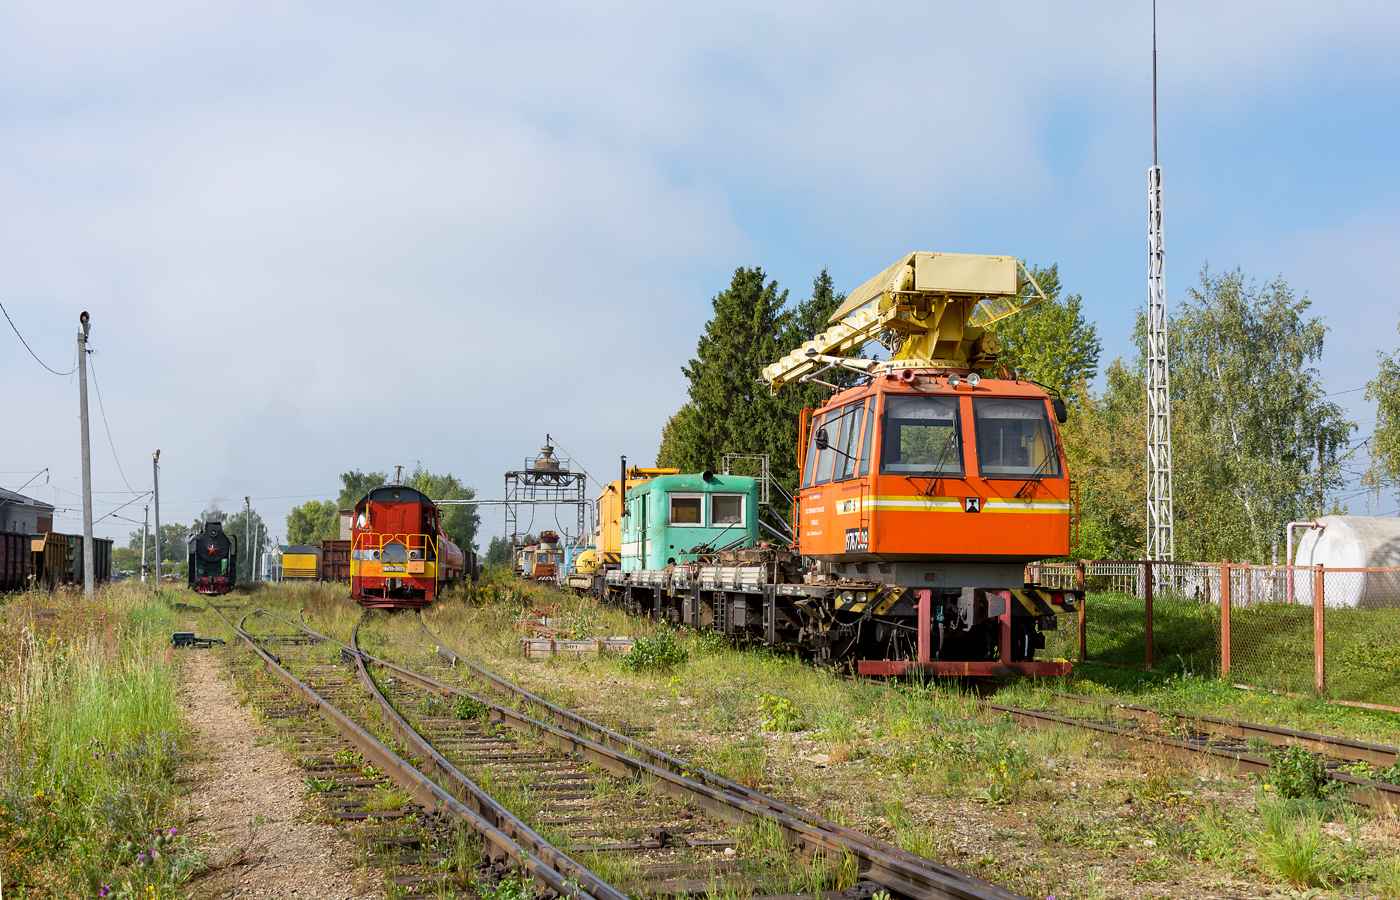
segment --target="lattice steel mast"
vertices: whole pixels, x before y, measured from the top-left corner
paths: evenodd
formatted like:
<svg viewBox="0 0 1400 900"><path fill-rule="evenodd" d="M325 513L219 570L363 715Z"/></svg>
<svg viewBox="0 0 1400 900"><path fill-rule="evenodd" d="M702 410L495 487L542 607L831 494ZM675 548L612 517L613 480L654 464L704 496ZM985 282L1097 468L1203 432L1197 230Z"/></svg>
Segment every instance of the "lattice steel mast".
<svg viewBox="0 0 1400 900"><path fill-rule="evenodd" d="M1153 9L1153 118L1154 162L1149 171L1149 244L1148 371L1148 523L1147 558L1159 560L1174 560L1174 523L1169 360L1164 275L1164 251L1162 223L1162 179L1157 150L1157 62L1154 0Z"/></svg>

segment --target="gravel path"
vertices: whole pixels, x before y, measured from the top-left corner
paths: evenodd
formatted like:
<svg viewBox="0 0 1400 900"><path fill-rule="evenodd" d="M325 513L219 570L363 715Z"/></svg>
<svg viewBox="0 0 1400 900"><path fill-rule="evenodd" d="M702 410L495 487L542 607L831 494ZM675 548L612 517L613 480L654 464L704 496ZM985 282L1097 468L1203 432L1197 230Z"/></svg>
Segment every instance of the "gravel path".
<svg viewBox="0 0 1400 900"><path fill-rule="evenodd" d="M196 883L191 896L202 898L296 898L300 900L344 900L383 897L378 873L360 864L357 852L328 825L311 821L314 811L304 800L305 776L280 748L274 732L236 702L230 682L218 673L209 651L189 650L185 662L186 681L180 692L186 718L198 735L199 744L189 794L182 800L190 834L216 872Z"/></svg>

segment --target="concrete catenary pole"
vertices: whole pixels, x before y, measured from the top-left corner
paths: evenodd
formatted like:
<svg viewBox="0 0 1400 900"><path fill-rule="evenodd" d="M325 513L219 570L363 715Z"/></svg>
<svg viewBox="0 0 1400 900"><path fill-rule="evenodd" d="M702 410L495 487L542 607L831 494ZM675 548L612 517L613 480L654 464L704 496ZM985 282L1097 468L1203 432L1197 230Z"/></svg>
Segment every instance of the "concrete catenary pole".
<svg viewBox="0 0 1400 900"><path fill-rule="evenodd" d="M83 505L83 544L82 559L84 570L84 590L86 595L91 596L95 589L92 497L86 367L86 344L89 331L89 313L82 311L79 318L83 330L77 334L80 414L82 495Z"/></svg>
<svg viewBox="0 0 1400 900"><path fill-rule="evenodd" d="M248 580L250 583L253 579L252 523L251 516L250 497L245 495L245 552L248 557Z"/></svg>
<svg viewBox="0 0 1400 900"><path fill-rule="evenodd" d="M147 578L147 558L146 554L147 534L149 522L150 505L148 504L144 507L145 513L143 521L140 573L140 580L144 583Z"/></svg>
<svg viewBox="0 0 1400 900"><path fill-rule="evenodd" d="M159 509L158 464L160 450L153 451L153 495L154 517L153 547L154 551L155 584L159 587L162 576L161 543Z"/></svg>

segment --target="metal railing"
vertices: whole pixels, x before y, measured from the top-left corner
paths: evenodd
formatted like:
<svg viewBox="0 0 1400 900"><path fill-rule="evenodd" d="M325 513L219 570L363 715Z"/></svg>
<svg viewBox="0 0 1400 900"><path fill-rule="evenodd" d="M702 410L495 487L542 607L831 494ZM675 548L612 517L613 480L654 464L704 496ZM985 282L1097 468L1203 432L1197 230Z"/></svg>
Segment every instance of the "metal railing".
<svg viewBox="0 0 1400 900"><path fill-rule="evenodd" d="M1149 561L1083 561L1066 563L1039 563L1026 566L1026 581L1054 589L1082 589L1089 592L1075 632L1068 629L1047 634L1046 654L1130 668L1166 668L1228 678L1232 683L1356 704L1400 708L1400 568L1337 568Z"/></svg>

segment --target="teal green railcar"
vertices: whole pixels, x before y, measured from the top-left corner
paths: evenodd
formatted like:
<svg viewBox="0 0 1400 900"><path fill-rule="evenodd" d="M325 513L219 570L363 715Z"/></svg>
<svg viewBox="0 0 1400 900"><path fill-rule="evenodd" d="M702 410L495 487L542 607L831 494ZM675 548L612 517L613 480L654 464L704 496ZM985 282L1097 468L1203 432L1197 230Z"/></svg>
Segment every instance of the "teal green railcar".
<svg viewBox="0 0 1400 900"><path fill-rule="evenodd" d="M749 546L760 540L759 505L760 484L756 477L722 475L708 473L660 475L629 489L627 493L627 513L623 520L621 534L621 566L623 571L660 570L670 565L694 562L699 554L710 553L727 546Z"/></svg>

